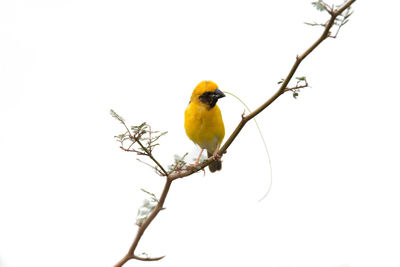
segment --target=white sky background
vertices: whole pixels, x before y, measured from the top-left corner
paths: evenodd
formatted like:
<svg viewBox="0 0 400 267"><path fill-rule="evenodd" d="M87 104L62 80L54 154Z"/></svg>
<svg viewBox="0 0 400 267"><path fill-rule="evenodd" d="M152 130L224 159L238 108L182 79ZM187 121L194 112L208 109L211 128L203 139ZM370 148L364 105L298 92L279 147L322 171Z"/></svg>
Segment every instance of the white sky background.
<svg viewBox="0 0 400 267"><path fill-rule="evenodd" d="M150 168L136 161L136 156L120 150L112 137L124 130L108 113L112 107L132 125L147 121L155 129L169 131L154 155L165 165L171 164L174 155L189 152L192 158L199 151L186 136L183 127L183 115L192 90L199 81L206 79L215 80L221 89L234 93L254 109L277 90L277 82L287 74L296 56L305 50L319 36L321 29L304 25L303 21L323 22L325 17L312 7L309 0L255 1L88 1L0 1L0 267L46 266L112 266L126 254L136 232L135 217L145 195L139 188L144 188L159 195L164 183ZM223 157L223 171L212 175L200 173L174 183L166 202L167 209L161 212L146 232L137 250L152 256L168 255L160 262L129 261L125 266L239 266L314 267L400 266L400 237L399 104L400 92L397 81L400 43L398 39L398 5L391 1L356 1L354 14L336 39L328 39L302 63L295 76L306 75L312 88L302 90L297 101L289 94L282 96L257 118L268 145L273 166L273 186L269 196L260 203L256 201L266 192L269 182L269 169L261 141L253 122L247 125ZM228 96L219 102L229 136L244 109L238 101Z"/></svg>

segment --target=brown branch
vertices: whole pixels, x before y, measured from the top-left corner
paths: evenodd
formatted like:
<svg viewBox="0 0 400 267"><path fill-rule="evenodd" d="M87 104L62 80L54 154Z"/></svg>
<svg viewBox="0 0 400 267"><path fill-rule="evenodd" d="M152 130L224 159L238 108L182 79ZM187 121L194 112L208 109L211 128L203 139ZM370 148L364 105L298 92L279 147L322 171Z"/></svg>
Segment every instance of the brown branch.
<svg viewBox="0 0 400 267"><path fill-rule="evenodd" d="M120 267L129 260L132 259L136 259L143 260L143 258L139 257L134 254L137 246L143 234L147 228L160 211L164 209L164 207L163 206L173 180L168 177L167 176L163 191L157 204L155 208L144 222L138 229L136 236L128 252L114 267ZM144 258L144 259L149 260L153 260L153 261L162 259L164 256L160 257L154 258Z"/></svg>
<svg viewBox="0 0 400 267"><path fill-rule="evenodd" d="M335 20L339 15L353 4L357 0L350 0L337 10L328 7L326 11L330 14L331 18L325 25L325 29L319 38L306 50L300 55L296 57L296 59L288 74L277 91L264 103L254 111L247 115L243 115L240 121L235 129L218 152L218 154L221 158L238 135L247 122L252 119L260 113L276 100L276 99L287 91L302 88L308 86L308 84L295 87L296 88L289 88L288 85L300 64L308 55L326 39L330 36L330 30L334 24ZM140 240L146 229L158 214L158 213L165 208L163 206L171 185L174 180L188 176L203 169L216 159L212 156L195 167L179 170L168 174L162 166L140 142L137 137L135 139L148 156L156 163L166 177L165 185L159 200L155 208L143 223L139 227L135 238L128 252L114 267L122 267L129 259L134 259L146 261L154 261L162 259L165 256L152 258L136 256L135 251ZM129 130L122 121L129 134L130 134Z"/></svg>
<svg viewBox="0 0 400 267"><path fill-rule="evenodd" d="M299 56L296 57L296 60L291 69L289 73L282 83L279 89L274 95L258 108L246 116L242 117L242 119L234 131L225 143L218 153L221 157L223 153L224 154L233 141L237 136L246 123L260 113L272 103L280 96L285 92L285 90L300 64L312 51L326 39L330 36L330 30L334 24L336 17L340 15L343 11L350 7L356 0L351 0L346 3L340 8L335 11L332 10L330 13L331 17L327 24L326 23L325 29L319 38L304 52Z"/></svg>

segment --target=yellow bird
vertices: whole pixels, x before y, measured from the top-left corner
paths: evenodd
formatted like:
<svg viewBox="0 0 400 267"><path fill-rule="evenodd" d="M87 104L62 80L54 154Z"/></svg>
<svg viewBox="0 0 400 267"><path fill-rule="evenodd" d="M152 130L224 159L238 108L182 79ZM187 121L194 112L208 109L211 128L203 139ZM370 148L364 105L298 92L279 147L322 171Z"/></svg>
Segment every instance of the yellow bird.
<svg viewBox="0 0 400 267"><path fill-rule="evenodd" d="M185 130L188 137L196 144L200 146L201 150L200 154L196 161L195 166L199 163L199 160L204 149L207 150L208 157L213 156L217 159L217 153L221 144L225 134L225 130L220 109L216 104L219 98L225 97L224 93L218 89L218 85L211 81L201 81L196 87L193 92L188 106L185 112ZM221 170L221 161L218 159L209 164L209 168L211 172L215 172L217 170Z"/></svg>

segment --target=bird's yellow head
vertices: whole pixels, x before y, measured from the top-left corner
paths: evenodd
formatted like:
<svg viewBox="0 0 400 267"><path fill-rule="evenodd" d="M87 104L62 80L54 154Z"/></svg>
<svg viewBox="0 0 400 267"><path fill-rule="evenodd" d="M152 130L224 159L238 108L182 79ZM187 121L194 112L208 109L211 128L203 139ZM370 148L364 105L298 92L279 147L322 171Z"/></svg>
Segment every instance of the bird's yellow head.
<svg viewBox="0 0 400 267"><path fill-rule="evenodd" d="M208 110L209 109L213 108L216 104L219 98L225 97L225 94L220 90L218 88L217 84L211 81L201 81L196 87L193 92L191 98L190 102L199 102L204 104L208 106Z"/></svg>

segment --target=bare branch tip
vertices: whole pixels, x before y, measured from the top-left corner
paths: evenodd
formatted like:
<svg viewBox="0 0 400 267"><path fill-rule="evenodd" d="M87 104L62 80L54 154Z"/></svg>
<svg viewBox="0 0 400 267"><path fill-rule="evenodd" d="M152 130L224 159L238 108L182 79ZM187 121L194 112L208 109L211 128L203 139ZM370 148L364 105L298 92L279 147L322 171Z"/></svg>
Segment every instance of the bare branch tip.
<svg viewBox="0 0 400 267"><path fill-rule="evenodd" d="M135 255L134 255L130 258L139 260L144 261L157 261L162 259L166 256L164 255L165 256L155 257L142 257Z"/></svg>

